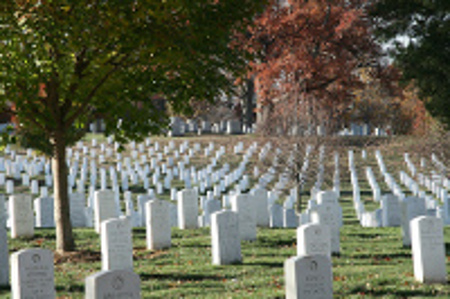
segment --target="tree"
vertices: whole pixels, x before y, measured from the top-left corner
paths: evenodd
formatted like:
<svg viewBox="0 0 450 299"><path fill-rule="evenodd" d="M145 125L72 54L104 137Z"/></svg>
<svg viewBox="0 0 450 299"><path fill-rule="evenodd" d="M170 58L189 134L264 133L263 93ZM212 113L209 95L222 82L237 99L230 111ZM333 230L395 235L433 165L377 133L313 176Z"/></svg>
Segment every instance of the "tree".
<svg viewBox="0 0 450 299"><path fill-rule="evenodd" d="M10 102L11 112L16 115L19 123L17 133L24 143L40 150L52 157L52 166L54 177L54 189L57 250L61 252L75 250L75 245L70 221L67 182L66 147L80 139L85 131L85 125L100 116L105 122L107 135L114 135L120 143L132 139L139 140L151 133L156 133L167 124L167 116L154 105L154 96L164 96L174 112L181 113L190 112L189 101L193 99L211 100L218 92L228 90L229 82L225 74L237 75L244 70L248 56L242 49L230 46L232 33L246 29L253 16L265 1L241 0L200 0L146 1L122 0L95 1L91 0L31 1L4 0L2 4L1 21L2 31L0 72L3 91L0 99L3 103Z"/></svg>
<svg viewBox="0 0 450 299"><path fill-rule="evenodd" d="M393 46L390 51L391 56L395 59L395 64L403 71L403 79L407 82L413 81L419 89L421 98L425 101L426 107L431 114L439 118L448 125L450 124L450 83L450 17L450 2L445 0L428 1L424 0L378 0L371 13L377 26L377 33L381 42L389 43Z"/></svg>
<svg viewBox="0 0 450 299"><path fill-rule="evenodd" d="M257 80L260 105L267 107L276 118L279 113L284 115L281 120L286 123L286 113L291 114L287 129L297 123L300 113L304 118L308 118L306 126L325 120L338 120L340 115L344 113L352 97L352 91L361 85L359 76L356 71L359 67L376 63L379 51L371 33L371 25L366 13L367 1L325 0L304 1L300 0L291 0L281 6L278 1L272 1L272 6L268 7L261 16L256 19L251 41L254 48L263 50L261 60L253 65Z"/></svg>

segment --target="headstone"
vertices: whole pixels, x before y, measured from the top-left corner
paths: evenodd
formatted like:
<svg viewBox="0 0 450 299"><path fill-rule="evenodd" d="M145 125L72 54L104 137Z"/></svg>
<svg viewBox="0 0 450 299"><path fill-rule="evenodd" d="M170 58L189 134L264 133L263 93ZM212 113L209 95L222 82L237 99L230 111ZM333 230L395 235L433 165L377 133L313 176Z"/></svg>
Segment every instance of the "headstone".
<svg viewBox="0 0 450 299"><path fill-rule="evenodd" d="M4 208L5 207L4 196L0 194L0 286L7 286L9 283L9 255L7 235L6 222L6 214Z"/></svg>
<svg viewBox="0 0 450 299"><path fill-rule="evenodd" d="M216 212L221 210L221 203L219 200L213 199L208 199L205 203L204 215L202 216L204 217L203 226L210 226L211 220L211 215Z"/></svg>
<svg viewBox="0 0 450 299"><path fill-rule="evenodd" d="M381 197L382 222L383 227L392 227L401 225L401 212L400 203L398 197L392 194L386 194Z"/></svg>
<svg viewBox="0 0 450 299"><path fill-rule="evenodd" d="M407 197L401 201L402 215L402 220L401 224L402 228L402 237L404 246L411 246L410 221L417 217L426 215L425 199L420 197Z"/></svg>
<svg viewBox="0 0 450 299"><path fill-rule="evenodd" d="M169 209L170 219L170 223L171 227L178 227L178 209L177 205L173 204L174 203L169 203Z"/></svg>
<svg viewBox="0 0 450 299"><path fill-rule="evenodd" d="M94 205L95 227L96 233L100 233L100 224L104 221L109 219L118 217L117 213L117 209L113 191L109 190L102 190L94 192Z"/></svg>
<svg viewBox="0 0 450 299"><path fill-rule="evenodd" d="M283 208L281 205L277 204L272 204L269 209L269 213L270 219L269 217L270 223L270 227L273 228L279 228L283 227Z"/></svg>
<svg viewBox="0 0 450 299"><path fill-rule="evenodd" d="M102 270L120 270L118 269L133 271L133 250L131 226L129 219L124 217L102 221L101 226L101 244L102 266Z"/></svg>
<svg viewBox="0 0 450 299"><path fill-rule="evenodd" d="M340 228L342 224L342 211L341 207L337 204L322 204L315 207L313 211L311 211L311 221L314 223L318 223L326 225L329 227L331 240L331 253L340 253Z"/></svg>
<svg viewBox="0 0 450 299"><path fill-rule="evenodd" d="M241 134L242 132L241 124L240 121L236 120L229 120L227 123L226 129L226 133L229 134Z"/></svg>
<svg viewBox="0 0 450 299"><path fill-rule="evenodd" d="M333 191L321 191L316 194L316 200L317 204L320 204L329 202L333 203L337 203L338 198L337 194Z"/></svg>
<svg viewBox="0 0 450 299"><path fill-rule="evenodd" d="M6 190L5 190L7 194L13 194L14 192L14 181L12 180L7 180L6 183Z"/></svg>
<svg viewBox="0 0 450 299"><path fill-rule="evenodd" d="M9 201L9 210L10 220L11 234L11 238L24 237L30 237L34 235L34 216L33 214L31 196L29 195L14 195L10 196Z"/></svg>
<svg viewBox="0 0 450 299"><path fill-rule="evenodd" d="M137 196L137 203L138 213L140 217L140 226L145 226L146 224L146 210L145 206L148 201L150 200L150 197L151 196L142 194Z"/></svg>
<svg viewBox="0 0 450 299"><path fill-rule="evenodd" d="M299 225L299 218L296 214L294 209L285 209L284 207L283 212L283 227L288 228L297 228Z"/></svg>
<svg viewBox="0 0 450 299"><path fill-rule="evenodd" d="M325 255L331 258L331 239L329 230L328 226L316 223L310 223L300 226L297 230L297 256L310 255L318 254Z"/></svg>
<svg viewBox="0 0 450 299"><path fill-rule="evenodd" d="M135 299L141 298L140 278L136 273L125 270L114 270L110 271L101 271L87 277L85 284L85 298L87 299L126 298Z"/></svg>
<svg viewBox="0 0 450 299"><path fill-rule="evenodd" d="M177 195L178 217L178 224L180 229L184 229L197 228L198 226L198 195L196 189L186 189L178 191Z"/></svg>
<svg viewBox="0 0 450 299"><path fill-rule="evenodd" d="M256 214L254 206L255 206L254 201L255 201L253 196L249 194L240 194L234 195L231 199L231 210L238 214L239 228L239 235L242 240L246 240L251 241L256 240L257 231L256 228Z"/></svg>
<svg viewBox="0 0 450 299"><path fill-rule="evenodd" d="M157 250L171 247L171 234L170 211L170 203L163 200L155 199L150 201L145 204L146 216L146 231L147 249L153 250Z"/></svg>
<svg viewBox="0 0 450 299"><path fill-rule="evenodd" d="M308 256L293 257L285 261L284 266L286 299L313 299L318 298L328 299L333 299L332 274L332 270L330 258L325 255L312 255Z"/></svg>
<svg viewBox="0 0 450 299"><path fill-rule="evenodd" d="M239 235L239 223L238 216L235 212L223 210L212 214L211 217L211 234L212 248L211 246L212 254L212 263L216 265L221 265L230 264L242 261L240 240Z"/></svg>
<svg viewBox="0 0 450 299"><path fill-rule="evenodd" d="M70 216L72 227L83 227L87 226L87 224L85 212L85 199L84 194L78 193L72 193L69 195L70 201Z"/></svg>
<svg viewBox="0 0 450 299"><path fill-rule="evenodd" d="M55 226L54 217L54 202L52 197L39 197L34 200L35 222L35 226L39 228L50 228Z"/></svg>
<svg viewBox="0 0 450 299"><path fill-rule="evenodd" d="M256 216L257 226L262 227L269 227L270 223L270 218L268 206L268 199L267 190L263 189L255 189L252 193L255 198L255 206Z"/></svg>
<svg viewBox="0 0 450 299"><path fill-rule="evenodd" d="M50 250L44 249L24 249L11 254L11 291L13 299L30 298L45 298L51 299L56 297L54 285L54 277L53 254Z"/></svg>
<svg viewBox="0 0 450 299"><path fill-rule="evenodd" d="M426 216L419 216L410 222L412 250L415 280L425 283L446 283L447 281L446 260L442 220L434 217Z"/></svg>

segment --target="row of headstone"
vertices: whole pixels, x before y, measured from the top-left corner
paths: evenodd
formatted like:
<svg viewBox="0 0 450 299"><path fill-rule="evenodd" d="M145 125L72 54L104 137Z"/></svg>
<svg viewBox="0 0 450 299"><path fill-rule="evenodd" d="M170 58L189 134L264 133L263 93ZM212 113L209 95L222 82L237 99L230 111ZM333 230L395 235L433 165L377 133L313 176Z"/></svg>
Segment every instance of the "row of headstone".
<svg viewBox="0 0 450 299"><path fill-rule="evenodd" d="M42 249L24 249L11 254L11 288L12 298L16 299L23 298L42 298L49 299L56 298L54 278L53 254L50 250ZM105 270L86 277L85 286L85 298L89 299L104 298L141 298L140 279L138 275L128 270Z"/></svg>
<svg viewBox="0 0 450 299"><path fill-rule="evenodd" d="M240 121L233 119L221 122L217 124L212 124L208 121L203 121L199 124L194 120L188 120L185 123L180 117L172 117L170 123L170 129L167 134L172 137L176 137L185 135L187 133L196 133L200 134L205 133L220 133L235 134L250 133L253 131L253 127L248 128L244 126L242 126Z"/></svg>

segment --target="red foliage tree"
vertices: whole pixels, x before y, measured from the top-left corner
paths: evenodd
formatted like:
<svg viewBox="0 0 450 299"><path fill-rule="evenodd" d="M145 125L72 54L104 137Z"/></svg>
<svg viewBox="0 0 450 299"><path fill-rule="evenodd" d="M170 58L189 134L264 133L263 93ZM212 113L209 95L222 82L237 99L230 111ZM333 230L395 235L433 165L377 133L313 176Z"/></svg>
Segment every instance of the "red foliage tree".
<svg viewBox="0 0 450 299"><path fill-rule="evenodd" d="M339 117L347 108L354 89L361 86L360 76L356 71L359 67L376 63L379 49L373 39L371 32L370 19L366 16L367 1L363 0L290 0L281 5L279 1L272 1L270 6L255 20L256 26L252 29L251 45L262 52L261 60L251 66L256 74L259 97L259 105L267 110L266 115L283 115L280 119L287 121L286 113L290 112L296 120L301 113L304 120L309 114L309 123L322 123L325 118L329 125L336 124Z"/></svg>

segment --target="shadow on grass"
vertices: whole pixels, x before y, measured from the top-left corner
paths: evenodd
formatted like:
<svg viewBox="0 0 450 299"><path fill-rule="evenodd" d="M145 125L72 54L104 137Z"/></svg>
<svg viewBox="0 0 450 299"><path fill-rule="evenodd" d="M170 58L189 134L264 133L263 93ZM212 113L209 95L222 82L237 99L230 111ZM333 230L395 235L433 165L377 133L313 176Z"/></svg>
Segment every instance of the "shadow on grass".
<svg viewBox="0 0 450 299"><path fill-rule="evenodd" d="M224 278L225 279L232 278L234 277L227 277L227 275L221 276L223 275L213 275L195 274L171 273L167 274L157 273L142 273L139 274L142 281L150 280L155 279L159 280L184 281L190 281L199 282L207 280L218 281L222 282Z"/></svg>
<svg viewBox="0 0 450 299"><path fill-rule="evenodd" d="M355 258L362 259L366 259L385 260L390 260L398 258L403 259L407 258L411 258L411 253L392 253L388 254L356 254L349 256L353 259Z"/></svg>
<svg viewBox="0 0 450 299"><path fill-rule="evenodd" d="M257 242L256 240L255 245L259 246L268 247L283 247L287 246L290 247L296 240L291 238L289 239L284 239L268 238L261 236L262 237L258 237Z"/></svg>
<svg viewBox="0 0 450 299"><path fill-rule="evenodd" d="M10 285L6 285L4 286L0 286L0 293L1 295L2 291L9 291L7 292L11 291L11 287Z"/></svg>
<svg viewBox="0 0 450 299"><path fill-rule="evenodd" d="M207 244L191 243L185 243L181 244L181 247L186 248L211 248L211 244Z"/></svg>
<svg viewBox="0 0 450 299"><path fill-rule="evenodd" d="M240 264L237 264L237 266L245 266L243 267L252 266L258 266L274 268L283 268L283 263L277 262L261 262L257 261L253 262L246 262L244 259L244 263Z"/></svg>
<svg viewBox="0 0 450 299"><path fill-rule="evenodd" d="M357 287L352 289L349 293L350 294L364 294L364 296L369 296L380 297L390 295L390 296L394 296L396 298L408 298L420 296L421 297L435 297L437 296L430 291L425 291L420 289L408 290L398 290L392 291L391 289L387 290L377 290L367 289L363 286L359 286Z"/></svg>
<svg viewBox="0 0 450 299"><path fill-rule="evenodd" d="M76 292L83 293L85 292L85 288L84 284L73 284L73 281L70 285L62 286L55 286L56 291L59 292Z"/></svg>

